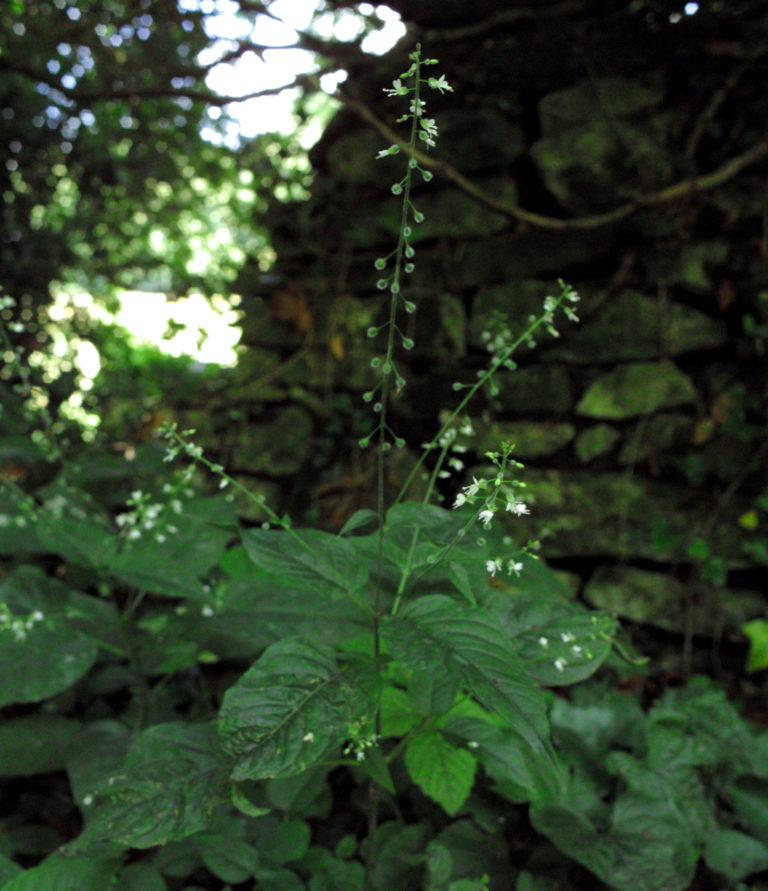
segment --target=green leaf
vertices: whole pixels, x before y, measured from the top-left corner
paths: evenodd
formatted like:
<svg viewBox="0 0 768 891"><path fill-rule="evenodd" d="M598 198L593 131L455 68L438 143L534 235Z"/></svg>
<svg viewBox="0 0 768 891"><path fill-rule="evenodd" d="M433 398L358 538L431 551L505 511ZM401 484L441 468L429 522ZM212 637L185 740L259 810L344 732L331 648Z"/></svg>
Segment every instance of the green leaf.
<svg viewBox="0 0 768 891"><path fill-rule="evenodd" d="M753 672L768 668L768 620L762 619L755 619L743 625L742 629L750 640L750 644L746 667L746 672Z"/></svg>
<svg viewBox="0 0 768 891"><path fill-rule="evenodd" d="M235 883L245 882L253 876L259 864L259 855L256 847L246 841L216 833L205 832L197 835L194 840L202 857L204 863L208 870L224 882Z"/></svg>
<svg viewBox="0 0 768 891"><path fill-rule="evenodd" d="M705 859L710 868L732 880L746 879L749 875L768 869L768 846L752 837L740 832L722 829L709 836L706 840Z"/></svg>
<svg viewBox="0 0 768 891"><path fill-rule="evenodd" d="M607 612L587 611L557 596L552 596L543 592L525 592L511 596L508 592L494 591L486 594L484 606L506 631L512 648L532 679L543 685L554 686L576 683L593 674L610 653L613 637L618 627L615 616Z"/></svg>
<svg viewBox="0 0 768 891"><path fill-rule="evenodd" d="M87 819L97 790L108 783L109 779L120 771L127 755L130 739L126 725L114 721L105 720L90 724L85 728L76 743L70 747L66 764L71 788L75 799Z"/></svg>
<svg viewBox="0 0 768 891"><path fill-rule="evenodd" d="M355 512L350 516L341 529L338 534L341 536L345 536L365 526L378 523L378 515L374 510L364 509Z"/></svg>
<svg viewBox="0 0 768 891"><path fill-rule="evenodd" d="M15 486L0 486L0 555L10 555L42 552L44 548L37 533L36 511L33 499Z"/></svg>
<svg viewBox="0 0 768 891"><path fill-rule="evenodd" d="M242 784L234 783L231 784L231 798L234 805L240 812L250 817L259 817L269 813L271 808L263 807L255 804L248 798Z"/></svg>
<svg viewBox="0 0 768 891"><path fill-rule="evenodd" d="M0 854L0 888L5 887L6 883L9 883L11 879L23 872L22 867L3 854Z"/></svg>
<svg viewBox="0 0 768 891"><path fill-rule="evenodd" d="M441 723L445 732L460 737L470 745L474 754L491 777L499 783L518 786L521 794L515 798L520 801L542 801L555 799L561 788L561 772L559 766L548 759L542 759L539 751L532 748L527 739L512 728L495 726L485 721L471 717L450 715Z"/></svg>
<svg viewBox="0 0 768 891"><path fill-rule="evenodd" d="M441 806L451 817L456 815L468 797L473 785L477 761L466 749L458 748L447 741L439 731L431 730L417 734L409 740L405 753L405 763L411 777L424 793Z"/></svg>
<svg viewBox="0 0 768 891"><path fill-rule="evenodd" d="M207 725L191 725L175 722L155 726L141 733L132 743L121 771L110 778L106 784L96 792L85 832L74 844L78 847L103 839L111 839L132 847L145 848L183 838L205 828L215 807L228 799L227 767L218 754L214 727Z"/></svg>
<svg viewBox="0 0 768 891"><path fill-rule="evenodd" d="M531 821L537 830L548 837L559 849L592 871L604 882L618 891L684 891L693 879L700 848L687 834L687 827L679 818L677 803L636 795L625 795L614 804L610 828L599 830L589 818L576 810L555 804L533 805L530 810Z"/></svg>
<svg viewBox="0 0 768 891"><path fill-rule="evenodd" d="M165 525L161 524L154 530L146 530L139 539L122 541L120 551L110 560L109 569L114 578L138 588L157 594L201 600L206 598L206 587L201 580L221 558L232 536L231 532L205 521L197 512L204 508L189 503L181 515L172 514ZM169 523L177 528L177 532L169 532L166 527ZM214 500L211 506L215 511L219 500Z"/></svg>
<svg viewBox="0 0 768 891"><path fill-rule="evenodd" d="M270 646L245 675L226 693L219 715L219 733L226 751L236 760L231 775L236 780L287 776L304 771L360 728L371 722L375 708L376 676L370 664L355 662L342 669L328 652L301 638L289 638Z"/></svg>
<svg viewBox="0 0 768 891"><path fill-rule="evenodd" d="M449 850L445 846L434 840L429 843L426 852L426 863L429 876L429 880L430 886L436 885L437 886L445 885L450 879L453 868L453 861Z"/></svg>
<svg viewBox="0 0 768 891"><path fill-rule="evenodd" d="M55 852L38 866L22 872L2 887L3 891L104 891L109 888L118 866L118 861L90 856L65 857L59 852Z"/></svg>
<svg viewBox="0 0 768 891"><path fill-rule="evenodd" d="M744 775L731 783L720 788L721 795L731 806L739 823L750 830L761 842L768 845L768 778Z"/></svg>
<svg viewBox="0 0 768 891"><path fill-rule="evenodd" d="M361 539L346 539L317 530L305 529L290 532L265 529L250 529L242 532L243 545L258 570L258 587L296 588L306 594L326 598L339 598L360 592L366 585L368 578L367 561L361 559Z"/></svg>
<svg viewBox="0 0 768 891"><path fill-rule="evenodd" d="M278 779L269 780L264 784L268 801L276 809L291 814L299 814L326 820L331 809L331 795L326 776L329 769L315 768L300 774Z"/></svg>
<svg viewBox="0 0 768 891"><path fill-rule="evenodd" d="M0 722L0 775L9 776L23 776L60 770L64 767L67 748L80 733L83 726L78 722L55 714L39 713Z"/></svg>
<svg viewBox="0 0 768 891"><path fill-rule="evenodd" d="M448 711L455 702L459 689L459 679L454 675L432 675L422 671L414 670L408 685L408 694L415 707L423 716L439 716Z"/></svg>
<svg viewBox="0 0 768 891"><path fill-rule="evenodd" d="M395 797L396 791L393 779L387 761L378 745L373 745L365 750L365 758L357 764L357 769L379 786Z"/></svg>
<svg viewBox="0 0 768 891"><path fill-rule="evenodd" d="M162 875L154 865L148 863L136 862L125 867L120 871L114 891L167 891L167 885Z"/></svg>
<svg viewBox="0 0 768 891"><path fill-rule="evenodd" d="M393 656L408 668L436 677L453 677L484 706L497 714L528 741L534 751L544 758L554 762L554 756L548 738L548 725L545 712L546 696L528 678L519 666L519 662L498 624L480 610L462 606L448 598L436 595L423 597L407 606L398 616L386 618L382 624L382 634Z"/></svg>
<svg viewBox="0 0 768 891"><path fill-rule="evenodd" d="M311 875L308 887L310 891L363 891L365 882L364 875L364 869L361 863L354 861L346 861L333 856L329 851L319 847L313 847L309 852L302 865ZM283 891L284 886L278 885L269 889L269 891Z"/></svg>
<svg viewBox="0 0 768 891"><path fill-rule="evenodd" d="M382 690L381 705L381 734L383 738L395 736L403 736L422 720L421 716L414 708L411 698L401 689L388 685Z"/></svg>
<svg viewBox="0 0 768 891"><path fill-rule="evenodd" d="M374 838L366 842L374 845L373 887L378 891L401 891L415 891L422 888L424 852L431 830L423 823L413 824L406 826L393 821L380 825Z"/></svg>
<svg viewBox="0 0 768 891"><path fill-rule="evenodd" d="M279 819L271 814L252 822L249 833L261 855L265 865L275 867L301 860L306 854L309 848L311 834L309 826L303 819Z"/></svg>
<svg viewBox="0 0 768 891"><path fill-rule="evenodd" d="M112 524L106 514L89 495L60 478L37 494L42 503L37 512L36 530L44 550L64 556L68 562L98 569L106 568L114 558L118 548L117 538Z"/></svg>
<svg viewBox="0 0 768 891"><path fill-rule="evenodd" d="M435 842L443 846L450 852L452 864L451 882L448 888L462 887L474 889L487 891L489 887L503 889L511 888L510 852L501 827L497 822L504 810L496 812L492 819L498 824L491 830L479 828L473 819L461 819L452 821L436 837ZM489 876L489 881L483 882L478 876Z"/></svg>
<svg viewBox="0 0 768 891"><path fill-rule="evenodd" d="M332 646L371 626L369 614L347 598L331 600L299 587L290 589L278 582L267 585L256 567L249 561L250 578L232 580L219 586L210 598L215 612L213 616L204 618L191 612L181 623L186 637L198 641L219 654L232 651L234 655L252 658L270 644L289 635L299 635L307 637L322 645Z"/></svg>
<svg viewBox="0 0 768 891"><path fill-rule="evenodd" d="M60 583L48 578L35 568L21 567L0 582L0 604L6 605L0 616L0 705L39 701L68 688L88 671L96 658L98 648L92 640L74 629L68 620L68 611L87 600Z"/></svg>

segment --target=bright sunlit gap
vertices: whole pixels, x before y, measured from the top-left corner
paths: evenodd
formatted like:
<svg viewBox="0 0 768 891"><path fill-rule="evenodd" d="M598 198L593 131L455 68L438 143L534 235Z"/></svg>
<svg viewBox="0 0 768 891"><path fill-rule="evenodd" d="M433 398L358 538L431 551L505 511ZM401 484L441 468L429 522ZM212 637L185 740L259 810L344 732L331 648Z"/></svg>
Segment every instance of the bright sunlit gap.
<svg viewBox="0 0 768 891"><path fill-rule="evenodd" d="M324 38L346 42L358 39L365 28L359 16L350 11L324 12L322 0L276 0L269 7L270 15L257 15L254 21L238 14L240 7L236 0L178 0L181 10L200 11L205 15L205 29L212 43L198 55L199 63L212 66L206 81L208 87L223 96L240 96L289 84L300 74L316 72L319 67L312 53L295 47L299 30L306 30L312 23L314 31ZM237 325L238 296L213 298L210 302L198 294L168 303L163 294L128 291L119 294L122 308L114 319L140 341L150 342L172 355L187 355L201 362L232 366L237 360L236 346L241 333ZM220 127L205 126L200 133L206 140L235 147L243 140L265 133L295 134L300 123L294 111L299 89L289 87L277 94L230 103L223 110L212 105L208 115L214 123L227 114ZM406 32L400 16L387 6L362 3L357 8L363 16L377 15L384 27L366 36L361 45L364 51L378 56L388 51ZM319 115L305 124L299 135L300 144L307 150L319 139L326 119ZM231 63L212 64L237 47L240 40L275 49L245 52ZM342 69L322 76L320 83L330 102L337 85L347 78ZM195 273L204 274L205 261L211 259L205 245L200 246ZM172 338L164 337L171 322L176 332Z"/></svg>
<svg viewBox="0 0 768 891"><path fill-rule="evenodd" d="M48 312L51 324L46 328L52 342L50 361L42 368L44 381L49 383L61 374L73 371L77 372L77 389L62 407L63 415L77 421L85 430L97 428L101 419L83 409L83 395L91 389L102 367L102 360L96 347L90 342L71 336L66 326L60 327L56 324L71 319L76 312L85 311L96 321L123 327L138 343L151 343L164 353L178 357L185 356L200 363L231 367L238 361L236 348L242 333L238 323L240 298L217 296L207 298L198 293L170 301L165 294L136 291L123 291L118 295L119 309L113 314L88 294L72 288L60 288Z"/></svg>

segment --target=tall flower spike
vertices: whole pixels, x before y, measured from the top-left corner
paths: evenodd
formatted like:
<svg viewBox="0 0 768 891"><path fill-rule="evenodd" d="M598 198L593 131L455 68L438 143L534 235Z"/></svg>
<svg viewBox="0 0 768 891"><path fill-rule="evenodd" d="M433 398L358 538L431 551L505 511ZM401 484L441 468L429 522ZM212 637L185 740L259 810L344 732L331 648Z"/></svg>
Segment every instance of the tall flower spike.
<svg viewBox="0 0 768 891"><path fill-rule="evenodd" d="M400 389L406 382L394 367L395 332L399 333L401 346L406 350L414 348L414 341L399 330L396 323L398 300L402 299L406 313L412 313L417 306L403 296L404 277L416 269L412 261L415 254L411 241L413 234L412 224L419 225L425 216L413 206L411 198L414 171L420 173L426 183L433 175L421 167L416 157L416 149L420 142L429 147L434 146L438 130L435 119L425 116L426 103L422 96L422 88L427 86L441 93L452 90L445 76L422 78L422 66L437 64L435 59L422 60L420 44L410 56L410 67L383 90L387 96L398 99L405 96L408 110L398 120L411 123L405 176L391 186L391 193L402 197L398 244L395 250L385 257L378 257L373 265L381 272L389 267L392 271L377 280L376 287L380 290L388 290L391 296L388 319L383 324L369 327L368 336L375 337L386 329L387 339L383 361L374 366L380 376L380 383L366 393L366 397L380 389L380 396L373 408L379 416L376 427L359 441L362 447L367 446L374 435L378 433L380 449L384 447L387 434L392 435L386 423L387 401L390 385ZM392 145L376 154L378 160L398 154L404 146ZM392 259L394 268L389 264Z"/></svg>

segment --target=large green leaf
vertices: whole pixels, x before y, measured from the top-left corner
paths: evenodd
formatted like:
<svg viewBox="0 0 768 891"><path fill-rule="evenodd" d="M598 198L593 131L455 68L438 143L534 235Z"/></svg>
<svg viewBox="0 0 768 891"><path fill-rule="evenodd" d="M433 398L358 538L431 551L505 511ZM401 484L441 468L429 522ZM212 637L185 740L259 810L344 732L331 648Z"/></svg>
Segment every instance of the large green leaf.
<svg viewBox="0 0 768 891"><path fill-rule="evenodd" d="M98 648L95 642L77 629L77 622L84 609L90 608L90 600L32 567L21 567L5 578L0 586L0 705L38 701L56 694L70 686L87 672L95 660Z"/></svg>
<svg viewBox="0 0 768 891"><path fill-rule="evenodd" d="M181 839L206 827L215 807L229 799L227 766L218 751L215 729L209 725L189 725L179 721L155 726L141 733L131 745L121 770L110 778L95 794L85 831L75 844L79 848L103 839L113 840L129 846L144 848Z"/></svg>
<svg viewBox="0 0 768 891"><path fill-rule="evenodd" d="M548 723L546 717L546 698L543 692L529 680L498 624L478 609L463 606L446 597L435 595L421 598L406 607L398 616L386 618L382 624L382 633L393 656L409 669L423 672L435 677L453 677L483 705L500 716L512 728L522 735L540 756L553 760L553 755L548 739Z"/></svg>
<svg viewBox="0 0 768 891"><path fill-rule="evenodd" d="M130 741L128 730L125 725L115 721L104 720L89 724L69 748L66 764L70 786L76 801L87 819L92 808L96 791L106 785L111 777L118 774L124 764Z"/></svg>
<svg viewBox="0 0 768 891"><path fill-rule="evenodd" d="M272 587L289 588L319 597L334 599L357 594L366 586L369 573L367 560L363 559L362 539L346 539L317 530L303 529L289 532L269 529L250 529L242 532L243 545L258 571L254 575L256 590Z"/></svg>
<svg viewBox="0 0 768 891"><path fill-rule="evenodd" d="M332 645L359 634L371 625L369 613L347 598L335 599L319 596L311 590L287 587L284 583L266 587L256 578L259 570L250 562L251 578L233 579L218 586L209 600L214 610L213 615L189 628L198 640L217 652L223 647L230 646L235 650L250 655L287 636L296 635L308 637L323 645Z"/></svg>
<svg viewBox="0 0 768 891"><path fill-rule="evenodd" d="M91 856L73 856L65 857L57 851L40 864L19 874L2 887L3 891L104 891L111 886L111 882L117 870L119 861Z"/></svg>
<svg viewBox="0 0 768 891"><path fill-rule="evenodd" d="M259 863L259 854L255 846L241 839L212 832L197 834L194 841L208 870L224 882L235 883L245 882L252 877Z"/></svg>
<svg viewBox="0 0 768 891"><path fill-rule="evenodd" d="M625 795L615 803L609 828L598 828L589 818L575 810L556 804L533 805L530 811L531 821L537 830L548 837L562 851L589 869L610 887L622 891L681 891L688 887L693 877L701 848L688 837L686 824L679 819L674 802L634 795Z"/></svg>
<svg viewBox="0 0 768 891"><path fill-rule="evenodd" d="M718 830L707 838L705 856L707 864L715 871L724 875L729 879L738 880L747 878L751 874L768 870L768 845L740 832L728 830Z"/></svg>
<svg viewBox="0 0 768 891"><path fill-rule="evenodd" d="M328 751L371 723L375 707L377 678L369 663L355 662L341 667L329 652L303 639L294 637L271 645L244 676L226 693L219 715L219 732L226 750L235 760L232 777L237 780L287 776L303 771L326 755Z"/></svg>
<svg viewBox="0 0 768 891"><path fill-rule="evenodd" d="M606 612L588 611L546 590L532 591L526 589L516 594L493 590L484 597L484 608L496 619L506 632L512 648L532 679L544 685L553 686L576 683L593 674L609 654L617 627L616 617Z"/></svg>
<svg viewBox="0 0 768 891"><path fill-rule="evenodd" d="M428 730L412 736L407 745L405 755L405 763L412 780L421 788L424 793L437 803L451 816L456 815L468 797L473 786L477 760L466 748L460 748L450 743L443 734L436 730Z"/></svg>

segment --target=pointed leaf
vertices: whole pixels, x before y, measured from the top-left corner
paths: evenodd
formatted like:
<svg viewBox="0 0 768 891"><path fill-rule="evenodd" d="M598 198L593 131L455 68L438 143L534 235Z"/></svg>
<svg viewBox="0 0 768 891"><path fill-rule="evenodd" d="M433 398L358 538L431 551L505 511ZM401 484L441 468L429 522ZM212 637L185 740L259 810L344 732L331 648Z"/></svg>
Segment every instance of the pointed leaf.
<svg viewBox="0 0 768 891"><path fill-rule="evenodd" d="M539 684L553 686L576 683L593 674L610 653L613 639L618 626L614 615L603 611L588 611L556 595L552 596L544 592L525 592L511 596L508 592L492 591L485 598L485 607L505 631L510 645L529 676Z"/></svg>
<svg viewBox="0 0 768 891"><path fill-rule="evenodd" d="M750 875L768 869L768 846L754 838L743 833L730 830L720 829L707 838L705 857L707 864L716 872L720 873L733 880L745 879Z"/></svg>
<svg viewBox="0 0 768 891"><path fill-rule="evenodd" d="M367 509L357 511L350 516L341 529L338 534L341 536L346 536L358 529L368 525L373 524L378 522L378 515L375 511Z"/></svg>
<svg viewBox="0 0 768 891"><path fill-rule="evenodd" d="M468 750L453 746L439 731L433 730L417 734L408 743L405 754L405 763L411 777L424 793L435 801L451 816L455 816L466 800L473 786L477 761Z"/></svg>
<svg viewBox="0 0 768 891"><path fill-rule="evenodd" d="M483 704L525 737L533 748L543 757L554 759L548 739L548 725L545 712L546 699L543 693L529 681L498 625L481 611L462 606L443 596L426 596L412 603L397 616L386 619L382 625L382 632L393 656L410 669L427 673L434 677L454 677Z"/></svg>
<svg viewBox="0 0 768 891"><path fill-rule="evenodd" d="M250 529L242 532L243 544L249 556L259 571L259 585L294 588L308 594L324 597L339 598L364 588L368 579L367 562L361 559L360 539L346 539L317 530L305 529L290 532L267 529Z"/></svg>
<svg viewBox="0 0 768 891"><path fill-rule="evenodd" d="M282 777L302 772L351 735L355 729L369 722L374 712L376 677L371 667L357 664L342 669L329 653L300 638L288 638L269 647L251 668L226 694L219 715L219 732L226 750L236 760L231 776L236 780Z"/></svg>
<svg viewBox="0 0 768 891"><path fill-rule="evenodd" d="M227 766L218 751L215 729L209 725L191 725L175 722L155 726L141 733L131 745L123 767L94 796L85 831L75 844L78 848L102 839L115 840L132 847L144 848L181 839L205 828L215 807L228 799Z"/></svg>
<svg viewBox="0 0 768 891"><path fill-rule="evenodd" d="M2 886L3 891L102 891L110 887L119 864L118 860L107 860L92 856L65 857L60 852L55 852L37 866L20 873Z"/></svg>
<svg viewBox="0 0 768 891"><path fill-rule="evenodd" d="M87 599L32 567L21 567L0 582L0 705L38 701L65 690L86 673L96 659L98 649L94 641L73 628L67 612Z"/></svg>

